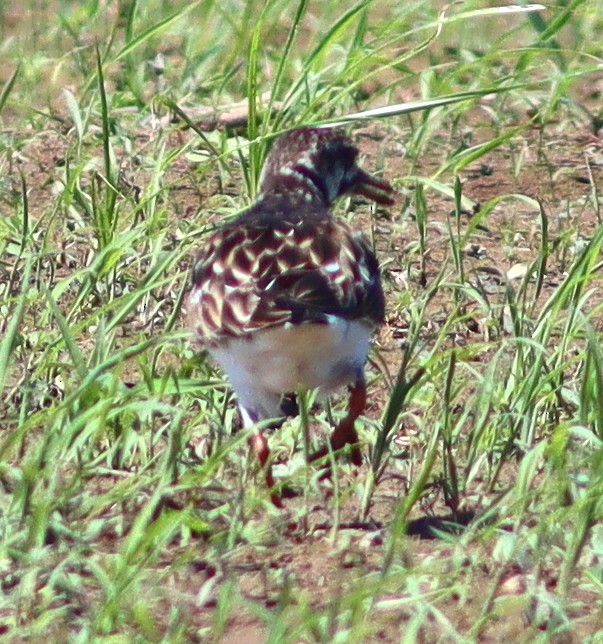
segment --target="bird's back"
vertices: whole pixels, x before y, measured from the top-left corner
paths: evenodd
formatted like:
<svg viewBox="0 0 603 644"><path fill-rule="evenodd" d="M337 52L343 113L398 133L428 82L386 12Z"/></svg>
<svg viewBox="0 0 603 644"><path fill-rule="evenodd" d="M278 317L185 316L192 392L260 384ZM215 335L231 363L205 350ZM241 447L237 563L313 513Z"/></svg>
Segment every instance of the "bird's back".
<svg viewBox="0 0 603 644"><path fill-rule="evenodd" d="M384 301L376 259L362 236L354 232L346 222L333 216L327 207L318 203L276 195L263 198L234 220L209 237L196 260L188 306L191 323L199 340L207 346L215 346L234 337L249 336L258 331L284 325L325 324L332 316L348 320L363 319L369 325L375 326L381 322L384 314Z"/></svg>

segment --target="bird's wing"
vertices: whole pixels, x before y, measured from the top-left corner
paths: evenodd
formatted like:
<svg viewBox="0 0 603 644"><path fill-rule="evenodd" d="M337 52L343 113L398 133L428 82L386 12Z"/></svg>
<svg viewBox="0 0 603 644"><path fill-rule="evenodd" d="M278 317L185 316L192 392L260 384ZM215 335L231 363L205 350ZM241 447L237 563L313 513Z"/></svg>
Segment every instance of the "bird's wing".
<svg viewBox="0 0 603 644"><path fill-rule="evenodd" d="M193 273L193 285L188 301L188 313L199 340L209 346L227 337L241 336L278 325L325 322L330 314L350 319L365 318L376 325L383 319L384 305L376 259L364 240L344 222L330 217L318 219L301 218L295 221L272 220L268 222L237 220L211 237L198 256Z"/></svg>

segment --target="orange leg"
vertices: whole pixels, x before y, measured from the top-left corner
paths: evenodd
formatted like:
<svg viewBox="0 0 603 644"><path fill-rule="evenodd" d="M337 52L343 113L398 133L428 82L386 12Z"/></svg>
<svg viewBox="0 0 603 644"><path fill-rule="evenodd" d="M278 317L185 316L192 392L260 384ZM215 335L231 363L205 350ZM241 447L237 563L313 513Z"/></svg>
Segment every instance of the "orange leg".
<svg viewBox="0 0 603 644"><path fill-rule="evenodd" d="M268 442L262 431L258 431L249 438L249 445L259 462L261 467L265 473L265 481L267 486L270 491L271 499L274 505L279 508L283 507L281 499L277 493L272 491L274 485L274 481L271 470L271 466L269 462L270 451L268 446Z"/></svg>
<svg viewBox="0 0 603 644"><path fill-rule="evenodd" d="M348 444L352 446L351 455L352 463L357 466L362 465L362 457L360 449L358 445L358 436L354 426L356 420L362 413L366 405L366 386L364 380L360 379L353 384L350 388L350 394L348 412L346 416L335 429L330 440L331 448L335 451L339 450ZM310 462L324 457L328 452L328 448L324 447L310 456Z"/></svg>

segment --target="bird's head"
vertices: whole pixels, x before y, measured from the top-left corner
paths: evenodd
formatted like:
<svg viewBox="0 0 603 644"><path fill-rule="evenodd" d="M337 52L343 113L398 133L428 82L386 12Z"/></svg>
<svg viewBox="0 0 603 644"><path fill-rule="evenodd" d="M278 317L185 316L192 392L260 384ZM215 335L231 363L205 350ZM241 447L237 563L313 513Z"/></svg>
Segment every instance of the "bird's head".
<svg viewBox="0 0 603 644"><path fill-rule="evenodd" d="M259 188L260 196L275 193L281 194L286 191L297 193L309 201L317 199L329 206L346 193L359 194L382 205L391 205L395 202L392 197L394 190L388 182L378 179L360 168L357 164L358 150L345 133L338 129L315 128L303 127L284 133L275 141L267 157L261 174Z"/></svg>

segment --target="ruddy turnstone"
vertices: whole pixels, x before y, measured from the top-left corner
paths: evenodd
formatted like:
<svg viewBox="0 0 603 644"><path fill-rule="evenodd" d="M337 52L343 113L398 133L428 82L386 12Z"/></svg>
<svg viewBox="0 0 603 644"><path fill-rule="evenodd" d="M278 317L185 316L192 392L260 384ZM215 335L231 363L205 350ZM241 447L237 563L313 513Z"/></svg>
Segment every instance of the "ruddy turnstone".
<svg viewBox="0 0 603 644"><path fill-rule="evenodd" d="M273 145L263 167L256 200L247 210L209 236L195 260L187 311L197 339L221 366L237 395L244 426L252 426L266 419L284 419L291 394L302 387L328 393L344 385L350 384L349 411L330 437L333 451L351 444L353 462L359 466L361 459L354 422L366 405L364 369L372 333L384 318L384 299L377 261L366 240L347 223L332 214L331 208L336 199L347 193L361 195L380 204L391 205L393 189L390 184L368 174L357 166L358 150L341 130L304 127L282 134ZM273 488L267 441L260 428L249 441L265 472L267 486ZM329 451L325 447L312 457L319 458ZM272 495L275 504L280 504L277 494Z"/></svg>

